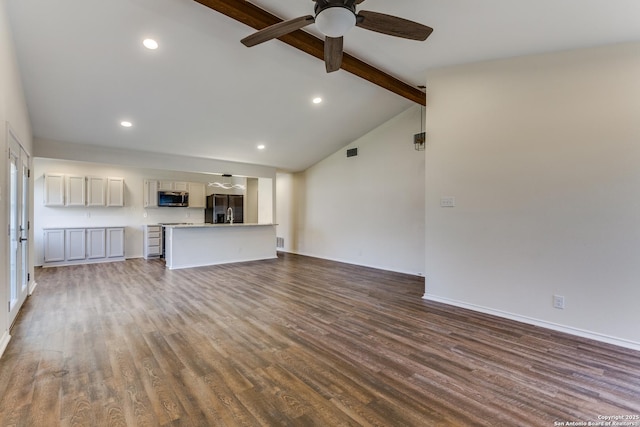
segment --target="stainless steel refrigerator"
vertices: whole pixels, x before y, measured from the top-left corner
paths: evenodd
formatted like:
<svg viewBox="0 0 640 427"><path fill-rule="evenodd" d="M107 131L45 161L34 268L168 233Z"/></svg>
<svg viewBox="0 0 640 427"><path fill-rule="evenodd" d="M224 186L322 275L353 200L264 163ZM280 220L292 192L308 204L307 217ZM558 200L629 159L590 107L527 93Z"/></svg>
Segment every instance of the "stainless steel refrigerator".
<svg viewBox="0 0 640 427"><path fill-rule="evenodd" d="M205 223L231 223L227 217L228 211L230 207L233 215L233 223L243 223L243 211L244 195L239 195L214 194L207 197L207 202L205 212Z"/></svg>

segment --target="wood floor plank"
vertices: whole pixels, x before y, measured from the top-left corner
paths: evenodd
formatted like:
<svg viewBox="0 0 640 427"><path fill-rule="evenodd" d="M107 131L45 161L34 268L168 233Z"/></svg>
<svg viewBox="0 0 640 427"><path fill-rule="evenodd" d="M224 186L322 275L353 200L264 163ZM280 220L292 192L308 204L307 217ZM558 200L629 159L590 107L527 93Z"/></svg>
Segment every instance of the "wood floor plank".
<svg viewBox="0 0 640 427"><path fill-rule="evenodd" d="M60 402L62 382L62 378L67 372L64 366L64 362L63 353L58 351L42 351L41 356L36 375L36 382L40 385L34 388L33 398L29 410L27 425L45 425L51 419L60 419Z"/></svg>
<svg viewBox="0 0 640 427"><path fill-rule="evenodd" d="M160 425L155 415L152 411L152 405L140 378L140 372L136 369L135 362L126 344L122 343L118 344L112 343L109 347L109 354L114 374L115 383L121 396L122 408L127 425Z"/></svg>
<svg viewBox="0 0 640 427"><path fill-rule="evenodd" d="M557 422L596 422L598 415L640 414L640 353L626 349L422 299L423 278L289 254L279 254L278 259L171 271L159 260L130 259L124 262L36 269L37 290L24 306L12 330L12 339L0 363L0 425L55 426L352 426L550 426Z"/></svg>
<svg viewBox="0 0 640 427"><path fill-rule="evenodd" d="M40 352L30 352L16 356L14 362L9 364L11 373L4 392L0 401L0 419L6 420L14 420L17 425L19 420L23 418L24 414L23 409L31 404L35 386L35 380L40 360ZM8 421L7 424L12 424L12 422Z"/></svg>

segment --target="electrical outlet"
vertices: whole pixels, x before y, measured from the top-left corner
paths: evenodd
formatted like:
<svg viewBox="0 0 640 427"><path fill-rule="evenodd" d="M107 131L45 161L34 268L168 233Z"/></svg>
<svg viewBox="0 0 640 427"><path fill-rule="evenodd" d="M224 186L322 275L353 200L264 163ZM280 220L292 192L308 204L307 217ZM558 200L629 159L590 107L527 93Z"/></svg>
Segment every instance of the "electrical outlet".
<svg viewBox="0 0 640 427"><path fill-rule="evenodd" d="M553 295L553 307L557 309L564 309L565 307L565 297L563 296L557 295Z"/></svg>
<svg viewBox="0 0 640 427"><path fill-rule="evenodd" d="M451 196L442 196L440 200L440 206L443 207L455 207L455 197Z"/></svg>

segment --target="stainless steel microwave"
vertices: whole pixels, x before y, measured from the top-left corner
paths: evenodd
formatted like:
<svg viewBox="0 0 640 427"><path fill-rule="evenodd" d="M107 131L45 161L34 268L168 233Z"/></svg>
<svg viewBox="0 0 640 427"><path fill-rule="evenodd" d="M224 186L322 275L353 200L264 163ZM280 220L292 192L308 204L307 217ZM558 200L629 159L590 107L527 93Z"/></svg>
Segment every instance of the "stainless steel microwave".
<svg viewBox="0 0 640 427"><path fill-rule="evenodd" d="M188 207L188 192L180 191L158 191L158 207Z"/></svg>

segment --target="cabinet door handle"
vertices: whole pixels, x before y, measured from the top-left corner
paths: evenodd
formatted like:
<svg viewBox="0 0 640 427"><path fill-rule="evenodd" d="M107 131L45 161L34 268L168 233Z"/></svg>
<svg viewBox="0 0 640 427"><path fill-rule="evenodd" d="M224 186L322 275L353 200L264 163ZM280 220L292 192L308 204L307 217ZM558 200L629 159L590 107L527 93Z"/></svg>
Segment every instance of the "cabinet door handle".
<svg viewBox="0 0 640 427"><path fill-rule="evenodd" d="M26 241L29 239L21 237L19 239L20 242Z"/></svg>

